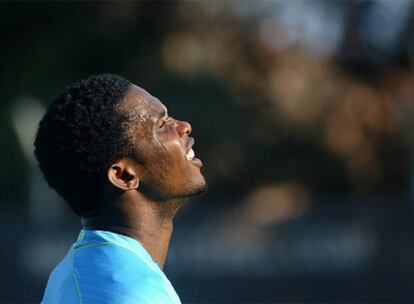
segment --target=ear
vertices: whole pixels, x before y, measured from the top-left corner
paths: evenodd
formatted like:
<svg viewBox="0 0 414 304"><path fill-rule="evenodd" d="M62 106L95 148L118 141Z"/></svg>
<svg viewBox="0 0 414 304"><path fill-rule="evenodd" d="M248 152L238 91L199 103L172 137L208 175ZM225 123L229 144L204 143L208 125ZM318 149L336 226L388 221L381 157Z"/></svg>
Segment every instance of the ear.
<svg viewBox="0 0 414 304"><path fill-rule="evenodd" d="M122 159L111 165L107 172L108 180L116 187L120 189L125 191L138 189L139 183L139 179L137 170L131 160L126 159Z"/></svg>

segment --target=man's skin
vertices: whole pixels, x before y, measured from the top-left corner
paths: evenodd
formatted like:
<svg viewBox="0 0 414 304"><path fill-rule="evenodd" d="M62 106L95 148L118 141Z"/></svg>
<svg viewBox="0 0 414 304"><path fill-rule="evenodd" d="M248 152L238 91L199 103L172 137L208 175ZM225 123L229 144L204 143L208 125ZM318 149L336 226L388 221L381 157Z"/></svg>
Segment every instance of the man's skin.
<svg viewBox="0 0 414 304"><path fill-rule="evenodd" d="M133 141L139 160L125 157L115 161L107 171L101 208L91 216L82 217L82 223L85 228L89 228L112 231L135 239L142 244L156 263L163 269L167 256L168 249L173 229L173 219L176 213L189 197L204 192L206 188L206 182L200 171L202 164L200 160L196 158L189 160L186 156L194 141L189 135L192 131L190 123L177 120L168 116L166 107L156 98L138 86L132 85L127 94L118 107L118 111L123 111L130 116L132 122L128 126L129 134Z"/></svg>

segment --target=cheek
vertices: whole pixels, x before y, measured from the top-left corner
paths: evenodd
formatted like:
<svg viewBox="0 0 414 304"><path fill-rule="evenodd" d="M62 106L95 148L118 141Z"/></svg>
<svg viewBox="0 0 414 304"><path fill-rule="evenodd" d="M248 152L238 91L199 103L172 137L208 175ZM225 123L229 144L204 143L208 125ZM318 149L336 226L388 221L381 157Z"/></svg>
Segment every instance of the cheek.
<svg viewBox="0 0 414 304"><path fill-rule="evenodd" d="M152 148L147 155L147 162L148 168L152 173L165 178L171 179L175 176L180 176L186 169L188 165L188 162L181 147L177 144L171 143L161 145Z"/></svg>
<svg viewBox="0 0 414 304"><path fill-rule="evenodd" d="M164 156L162 161L158 164L160 169L164 171L164 175L173 183L178 182L186 175L188 175L189 165L188 161L185 156L183 151L178 148L173 149L169 149ZM173 148L175 147L170 147Z"/></svg>
<svg viewBox="0 0 414 304"><path fill-rule="evenodd" d="M167 135L162 138L157 138L157 142L158 144L155 151L158 155L158 159L161 160L161 159L167 161L174 163L174 164L178 162L182 161L182 159L185 159L185 152L179 140L172 138L168 138L168 135Z"/></svg>
<svg viewBox="0 0 414 304"><path fill-rule="evenodd" d="M152 182L165 185L169 184L170 186L179 185L188 182L193 174L192 166L187 159L185 155L186 152L181 141L174 136L171 132L164 132L154 136L153 140L143 147L142 147L146 153L147 174L151 177Z"/></svg>
<svg viewBox="0 0 414 304"><path fill-rule="evenodd" d="M191 178L192 174L191 165L186 158L182 149L182 148L175 145L169 145L157 153L151 165L152 169L151 175L166 187L180 187L183 183L187 183Z"/></svg>

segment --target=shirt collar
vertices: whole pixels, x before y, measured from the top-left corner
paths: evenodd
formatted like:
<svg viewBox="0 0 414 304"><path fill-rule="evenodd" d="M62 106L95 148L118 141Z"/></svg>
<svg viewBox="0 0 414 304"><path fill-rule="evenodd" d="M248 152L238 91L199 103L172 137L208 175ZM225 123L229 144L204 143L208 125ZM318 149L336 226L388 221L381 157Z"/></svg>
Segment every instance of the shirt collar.
<svg viewBox="0 0 414 304"><path fill-rule="evenodd" d="M111 243L115 245L123 247L133 252L146 262L154 271L163 273L158 264L157 265L148 252L140 242L130 237L118 233L110 232L112 231L88 229L84 228L80 231L77 241L74 244L74 249L94 244L103 243Z"/></svg>

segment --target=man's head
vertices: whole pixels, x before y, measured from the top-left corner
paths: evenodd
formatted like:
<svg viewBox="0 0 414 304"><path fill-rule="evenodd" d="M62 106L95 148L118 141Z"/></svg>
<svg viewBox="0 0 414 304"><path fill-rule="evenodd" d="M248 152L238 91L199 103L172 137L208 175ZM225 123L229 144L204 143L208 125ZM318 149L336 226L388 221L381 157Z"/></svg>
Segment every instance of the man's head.
<svg viewBox="0 0 414 304"><path fill-rule="evenodd" d="M121 193L128 191L138 191L148 198L159 201L186 197L205 191L206 183L200 171L201 162L193 157L191 147L195 141L189 136L192 127L186 122L176 120L168 116L166 107L157 99L144 90L117 75L104 74L90 77L68 87L54 100L40 123L35 142L35 153L42 171L49 185L68 201L75 212L80 215L86 215L94 212L102 202L104 189L109 187Z"/></svg>

